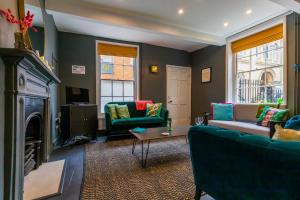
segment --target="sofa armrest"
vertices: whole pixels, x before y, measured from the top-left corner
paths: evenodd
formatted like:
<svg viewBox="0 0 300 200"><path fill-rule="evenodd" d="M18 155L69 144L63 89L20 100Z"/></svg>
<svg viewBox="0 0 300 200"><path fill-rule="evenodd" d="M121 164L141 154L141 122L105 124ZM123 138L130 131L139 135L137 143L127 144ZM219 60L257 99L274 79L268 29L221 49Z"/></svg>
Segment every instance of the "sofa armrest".
<svg viewBox="0 0 300 200"><path fill-rule="evenodd" d="M111 118L111 114L109 112L105 112L105 116L106 128L109 132L110 131L112 126L111 121L112 121Z"/></svg>
<svg viewBox="0 0 300 200"><path fill-rule="evenodd" d="M164 119L165 123L166 126L168 119L169 115L169 111L167 109L163 108L162 108L161 113L161 117Z"/></svg>
<svg viewBox="0 0 300 200"><path fill-rule="evenodd" d="M285 125L286 121L272 121L272 119L269 123L270 129L270 138L272 138L276 130L275 129L275 125L278 124L282 126L283 128Z"/></svg>

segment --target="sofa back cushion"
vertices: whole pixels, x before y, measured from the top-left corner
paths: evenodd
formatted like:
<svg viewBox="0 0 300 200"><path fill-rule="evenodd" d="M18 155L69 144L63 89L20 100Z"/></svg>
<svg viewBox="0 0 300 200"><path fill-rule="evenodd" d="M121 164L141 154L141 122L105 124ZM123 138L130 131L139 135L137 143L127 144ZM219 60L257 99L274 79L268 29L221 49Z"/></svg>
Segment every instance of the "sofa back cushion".
<svg viewBox="0 0 300 200"><path fill-rule="evenodd" d="M145 117L146 113L146 111L144 110L136 110L136 105L134 101L130 102L111 102L107 104L111 104L126 105L127 105L130 116L131 117Z"/></svg>
<svg viewBox="0 0 300 200"><path fill-rule="evenodd" d="M259 105L257 104L234 104L234 120L238 121L251 122L256 123L257 121L257 117L256 119L257 112ZM280 108L282 109L286 108L286 105L281 105Z"/></svg>
<svg viewBox="0 0 300 200"><path fill-rule="evenodd" d="M240 121L251 122L256 123L257 119L256 117L258 106L257 104L235 104L234 107L234 117L236 121Z"/></svg>

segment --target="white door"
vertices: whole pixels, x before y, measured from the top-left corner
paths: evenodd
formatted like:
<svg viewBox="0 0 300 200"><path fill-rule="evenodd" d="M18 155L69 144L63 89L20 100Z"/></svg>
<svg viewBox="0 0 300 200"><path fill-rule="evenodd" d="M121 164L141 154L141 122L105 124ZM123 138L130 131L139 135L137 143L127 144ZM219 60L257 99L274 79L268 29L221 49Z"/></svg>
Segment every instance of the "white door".
<svg viewBox="0 0 300 200"><path fill-rule="evenodd" d="M191 67L181 67L177 66L167 65L167 108L170 114L169 114L172 119L172 125L189 125L191 122Z"/></svg>

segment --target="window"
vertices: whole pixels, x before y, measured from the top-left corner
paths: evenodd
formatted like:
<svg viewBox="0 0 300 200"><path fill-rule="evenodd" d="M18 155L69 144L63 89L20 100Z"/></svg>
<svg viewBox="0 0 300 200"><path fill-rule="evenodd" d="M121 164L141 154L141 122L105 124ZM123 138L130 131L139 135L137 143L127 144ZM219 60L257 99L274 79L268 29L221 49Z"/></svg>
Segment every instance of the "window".
<svg viewBox="0 0 300 200"><path fill-rule="evenodd" d="M98 54L98 77L99 105L101 113L104 113L104 105L110 102L115 102L134 101L136 98L136 73L137 75L136 68L137 64L136 57L130 57L122 56L122 54L118 55L118 53L109 53L103 52L106 54L114 54L112 55L105 55L100 51Z"/></svg>
<svg viewBox="0 0 300 200"><path fill-rule="evenodd" d="M285 55L284 36L284 28L283 23L278 23L278 24L256 33L237 40L229 39L232 53L229 58L228 68L227 89L227 100L237 103L275 103L284 101L286 96L285 91L285 79L286 69L284 59Z"/></svg>
<svg viewBox="0 0 300 200"><path fill-rule="evenodd" d="M283 39L275 41L258 46L238 52L235 57L236 63L236 103L259 103L263 102L272 103L276 103L280 99L284 99L284 87L283 78L284 68L284 64L283 60L284 56Z"/></svg>

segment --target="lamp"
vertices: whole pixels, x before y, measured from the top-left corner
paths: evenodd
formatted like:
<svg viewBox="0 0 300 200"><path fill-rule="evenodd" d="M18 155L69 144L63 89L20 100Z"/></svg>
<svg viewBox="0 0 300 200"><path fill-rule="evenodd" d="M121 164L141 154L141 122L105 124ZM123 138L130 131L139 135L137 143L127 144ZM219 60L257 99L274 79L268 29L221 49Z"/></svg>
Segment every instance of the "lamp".
<svg viewBox="0 0 300 200"><path fill-rule="evenodd" d="M150 72L153 73L157 73L158 71L158 66L156 65L151 65L150 68Z"/></svg>

